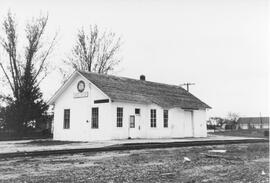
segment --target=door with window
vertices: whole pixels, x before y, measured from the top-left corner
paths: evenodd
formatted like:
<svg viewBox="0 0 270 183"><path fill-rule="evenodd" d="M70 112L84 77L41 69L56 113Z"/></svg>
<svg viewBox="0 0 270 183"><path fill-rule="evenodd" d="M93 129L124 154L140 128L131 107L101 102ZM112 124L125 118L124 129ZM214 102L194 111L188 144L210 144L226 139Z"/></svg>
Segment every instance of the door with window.
<svg viewBox="0 0 270 183"><path fill-rule="evenodd" d="M130 115L129 118L129 137L132 138L137 138L141 137L139 135L140 129L139 129L140 127L136 120L135 115Z"/></svg>

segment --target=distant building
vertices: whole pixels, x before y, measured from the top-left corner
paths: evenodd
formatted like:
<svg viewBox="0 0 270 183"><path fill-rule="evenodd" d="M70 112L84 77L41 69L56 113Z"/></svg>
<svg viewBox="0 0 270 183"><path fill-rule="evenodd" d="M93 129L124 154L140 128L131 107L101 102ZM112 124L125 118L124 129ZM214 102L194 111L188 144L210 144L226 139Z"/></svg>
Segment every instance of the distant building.
<svg viewBox="0 0 270 183"><path fill-rule="evenodd" d="M237 122L238 127L241 129L248 129L252 128L259 129L269 129L269 117L240 117Z"/></svg>
<svg viewBox="0 0 270 183"><path fill-rule="evenodd" d="M207 137L206 120L206 110L209 106L181 87L177 86L146 81L145 76L141 76L139 80L109 75L105 75L79 71L75 71L71 76L49 101L49 104L54 106L53 138L56 140L72 140L77 141L79 140L88 141L133 138L169 138L192 137Z"/></svg>

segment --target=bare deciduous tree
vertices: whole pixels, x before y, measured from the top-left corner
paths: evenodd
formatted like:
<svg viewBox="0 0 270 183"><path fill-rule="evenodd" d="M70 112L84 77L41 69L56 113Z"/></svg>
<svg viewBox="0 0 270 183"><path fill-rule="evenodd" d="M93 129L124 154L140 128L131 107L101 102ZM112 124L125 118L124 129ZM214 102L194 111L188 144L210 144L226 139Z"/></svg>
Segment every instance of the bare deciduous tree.
<svg viewBox="0 0 270 183"><path fill-rule="evenodd" d="M239 115L238 114L233 112L229 112L227 116L228 120L229 120L236 123L239 118Z"/></svg>
<svg viewBox="0 0 270 183"><path fill-rule="evenodd" d="M22 133L28 126L29 122L33 123L33 121L37 122L46 120L46 112L48 108L47 104L43 101L39 86L39 83L48 75L48 63L46 62L54 47L56 40L56 35L46 48L45 44L42 40L48 20L48 16L41 16L36 19L32 19L32 21L27 24L25 29L26 35L26 44L23 50L22 49L19 55L18 36L16 29L16 23L14 17L11 12L8 12L7 18L4 20L3 25L4 34L0 38L0 42L6 55L6 57L0 60L0 66L4 76L13 95L3 97L9 99L7 107L5 109L6 122L8 127L13 129L20 133Z"/></svg>
<svg viewBox="0 0 270 183"><path fill-rule="evenodd" d="M23 76L28 72L32 72L33 76L33 80L36 80L38 84L46 77L48 73L46 60L51 53L55 45L56 39L56 35L49 44L48 48L44 48L44 43L42 42L42 38L44 34L45 29L48 20L48 16L41 16L38 18L33 20L27 24L25 29L26 35L27 45L25 46L24 55L18 55L18 35L16 29L16 25L14 17L11 12L8 12L7 18L4 20L3 24L4 36L0 36L0 42L6 53L7 57L5 60L1 58L0 62L0 66L9 85L15 99L19 100L20 96L20 90L22 86L22 80ZM24 59L20 58L24 57Z"/></svg>
<svg viewBox="0 0 270 183"><path fill-rule="evenodd" d="M85 33L83 28L78 31L77 40L75 45L72 50L72 56L65 62L71 65L75 69L83 70L91 72L106 74L111 71L114 70L115 66L119 64L120 60L117 55L120 49L121 43L121 38L116 36L116 34L111 32L100 32L96 24L94 27L90 26L89 34Z"/></svg>

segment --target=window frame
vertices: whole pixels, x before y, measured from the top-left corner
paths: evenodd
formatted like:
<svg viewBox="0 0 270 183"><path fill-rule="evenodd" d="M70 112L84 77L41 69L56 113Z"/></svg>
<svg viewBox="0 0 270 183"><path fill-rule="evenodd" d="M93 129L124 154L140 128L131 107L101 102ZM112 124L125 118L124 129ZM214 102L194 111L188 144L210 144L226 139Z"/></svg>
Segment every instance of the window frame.
<svg viewBox="0 0 270 183"><path fill-rule="evenodd" d="M169 110L165 109L163 111L163 126L164 128L168 128L169 112Z"/></svg>
<svg viewBox="0 0 270 183"><path fill-rule="evenodd" d="M99 127L99 108L97 107L92 107L91 112L91 128L94 129L98 129Z"/></svg>
<svg viewBox="0 0 270 183"><path fill-rule="evenodd" d="M123 127L123 107L117 107L116 114L116 127L120 128Z"/></svg>
<svg viewBox="0 0 270 183"><path fill-rule="evenodd" d="M70 109L64 109L64 114L63 125L63 129L70 129Z"/></svg>
<svg viewBox="0 0 270 183"><path fill-rule="evenodd" d="M151 109L150 112L150 126L151 128L155 128L157 127L156 123L157 125L157 117L156 119L157 115L156 109Z"/></svg>

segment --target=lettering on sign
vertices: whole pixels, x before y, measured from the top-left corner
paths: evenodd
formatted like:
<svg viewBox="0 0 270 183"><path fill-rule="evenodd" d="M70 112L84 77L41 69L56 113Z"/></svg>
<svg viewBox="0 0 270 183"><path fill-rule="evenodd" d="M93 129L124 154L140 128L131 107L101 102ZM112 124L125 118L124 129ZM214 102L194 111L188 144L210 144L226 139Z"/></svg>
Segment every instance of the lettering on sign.
<svg viewBox="0 0 270 183"><path fill-rule="evenodd" d="M83 98L88 97L88 92L80 92L78 93L74 93L73 96L75 98Z"/></svg>

